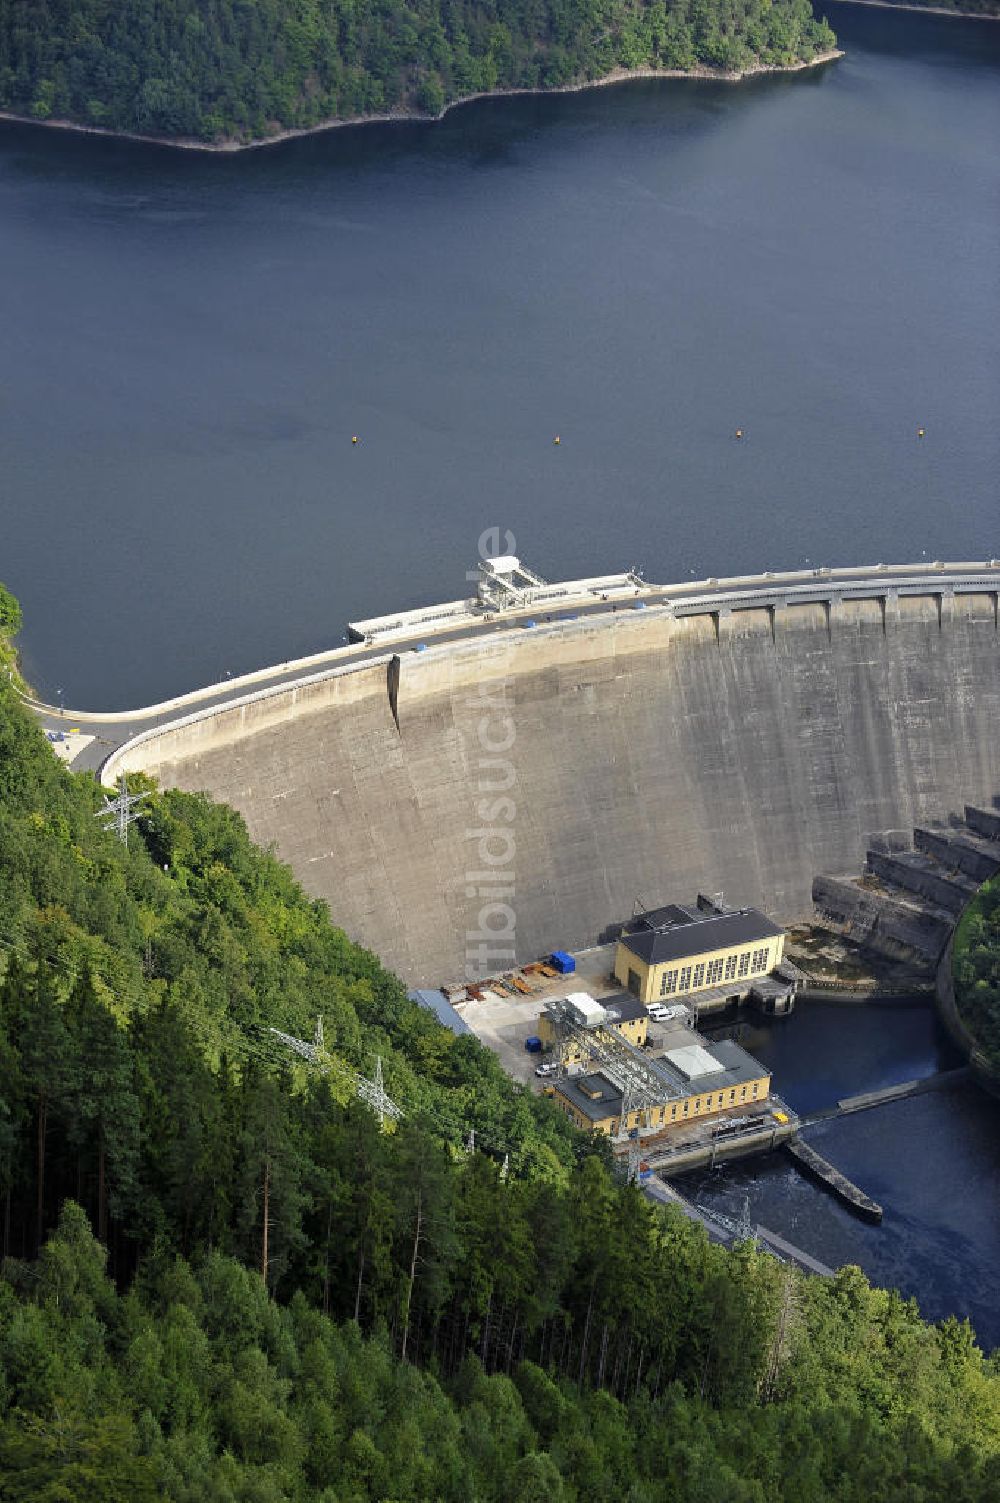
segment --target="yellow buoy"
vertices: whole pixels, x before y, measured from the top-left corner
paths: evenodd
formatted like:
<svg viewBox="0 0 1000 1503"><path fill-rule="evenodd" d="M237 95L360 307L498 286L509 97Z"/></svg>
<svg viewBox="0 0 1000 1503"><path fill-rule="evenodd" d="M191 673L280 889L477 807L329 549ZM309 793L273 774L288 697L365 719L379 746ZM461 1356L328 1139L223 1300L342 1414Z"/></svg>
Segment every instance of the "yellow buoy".
<svg viewBox="0 0 1000 1503"><path fill-rule="evenodd" d="M352 444L356 445L359 441L358 436L353 434L351 440Z"/></svg>
<svg viewBox="0 0 1000 1503"><path fill-rule="evenodd" d="M742 428L737 428L735 432L735 436L738 440L743 438L743 432Z"/></svg>
<svg viewBox="0 0 1000 1503"><path fill-rule="evenodd" d="M922 439L925 435L925 431L923 427L919 427L917 431L917 436Z"/></svg>
<svg viewBox="0 0 1000 1503"><path fill-rule="evenodd" d="M555 445L560 445L561 439L559 435L556 435L553 441Z"/></svg>

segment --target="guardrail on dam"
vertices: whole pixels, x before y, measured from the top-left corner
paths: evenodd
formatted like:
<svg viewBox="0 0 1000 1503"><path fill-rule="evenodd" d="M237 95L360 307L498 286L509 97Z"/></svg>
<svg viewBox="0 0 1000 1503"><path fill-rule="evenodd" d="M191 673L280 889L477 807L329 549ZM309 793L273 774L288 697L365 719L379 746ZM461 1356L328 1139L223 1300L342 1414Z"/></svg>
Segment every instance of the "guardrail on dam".
<svg viewBox="0 0 1000 1503"><path fill-rule="evenodd" d="M788 919L809 911L815 873L860 866L871 832L904 828L993 800L1000 787L1000 637L997 624L1000 565L996 563L807 573L642 589L643 610L610 607L526 628L515 620L416 652L400 650L243 696L143 732L110 756L103 775L143 768L169 786L206 790L241 810L256 840L274 845L311 892L328 900L334 920L416 984L464 976L467 964L494 972L504 960L479 958L484 925L522 961L554 947L591 944L630 915L637 897L648 907L697 890L724 890L729 900L758 904Z"/></svg>

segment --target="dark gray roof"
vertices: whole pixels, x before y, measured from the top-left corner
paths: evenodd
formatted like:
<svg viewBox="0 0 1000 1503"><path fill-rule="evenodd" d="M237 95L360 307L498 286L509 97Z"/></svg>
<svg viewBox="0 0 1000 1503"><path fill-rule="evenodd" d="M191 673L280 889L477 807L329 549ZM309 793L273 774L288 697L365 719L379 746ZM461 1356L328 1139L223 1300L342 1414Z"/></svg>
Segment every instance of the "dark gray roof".
<svg viewBox="0 0 1000 1503"><path fill-rule="evenodd" d="M701 1044L719 1063L720 1069L689 1080L664 1058L646 1059L644 1064L663 1082L662 1101L666 1103L685 1097L724 1093L754 1080L769 1077L770 1071L732 1040L710 1041L694 1034L689 1041ZM552 1082L556 1090L592 1121L600 1121L620 1113L622 1102L622 1091L603 1070L583 1075L569 1076Z"/></svg>
<svg viewBox="0 0 1000 1503"><path fill-rule="evenodd" d="M605 1007L610 1019L615 1022L628 1022L648 1015L645 1005L631 994L626 992L621 992L610 997L601 999L601 1005Z"/></svg>
<svg viewBox="0 0 1000 1503"><path fill-rule="evenodd" d="M435 1013L441 1023L457 1035L471 1032L469 1026L447 1001L441 992L428 989L415 989L408 993L409 999Z"/></svg>
<svg viewBox="0 0 1000 1503"><path fill-rule="evenodd" d="M717 1060L721 1067L719 1071L688 1079L665 1058L659 1058L652 1062L655 1072L674 1087L673 1094L688 1095L710 1094L723 1091L770 1075L770 1070L732 1040L711 1041L694 1035L691 1041L699 1043Z"/></svg>
<svg viewBox="0 0 1000 1503"><path fill-rule="evenodd" d="M622 1102L622 1093L607 1076L600 1072L562 1078L554 1083L558 1092L568 1100L592 1121L600 1121L618 1115ZM592 1095L593 1091L599 1092L596 1096Z"/></svg>
<svg viewBox="0 0 1000 1503"><path fill-rule="evenodd" d="M670 905L632 921L623 929L621 940L630 952L648 964L656 964L770 939L783 933L782 928L757 910L750 908L729 914L715 915L697 914L696 919L678 905Z"/></svg>
<svg viewBox="0 0 1000 1503"><path fill-rule="evenodd" d="M668 904L635 916L624 925L624 932L639 931L654 928L668 927L695 921L705 916L696 909L689 906L677 904Z"/></svg>

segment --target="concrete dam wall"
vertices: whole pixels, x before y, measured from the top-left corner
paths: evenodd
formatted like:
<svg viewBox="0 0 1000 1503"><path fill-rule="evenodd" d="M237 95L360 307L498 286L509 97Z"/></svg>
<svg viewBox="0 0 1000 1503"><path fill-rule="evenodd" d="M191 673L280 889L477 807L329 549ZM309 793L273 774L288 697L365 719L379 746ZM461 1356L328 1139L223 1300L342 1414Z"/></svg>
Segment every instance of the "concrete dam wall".
<svg viewBox="0 0 1000 1503"><path fill-rule="evenodd" d="M498 930L497 951L513 947L518 960L597 941L634 909L723 889L727 901L759 904L785 919L809 913L816 872L861 869L870 834L960 814L965 803L989 804L1000 789L1000 669L996 590L781 605L678 616L668 609L626 610L451 643L326 675L149 734L119 753L119 766L149 770L166 786L205 790L240 809L257 841L275 846L312 894L326 898L334 920L414 984L462 979L468 965L491 972L504 966L480 950L484 928Z"/></svg>

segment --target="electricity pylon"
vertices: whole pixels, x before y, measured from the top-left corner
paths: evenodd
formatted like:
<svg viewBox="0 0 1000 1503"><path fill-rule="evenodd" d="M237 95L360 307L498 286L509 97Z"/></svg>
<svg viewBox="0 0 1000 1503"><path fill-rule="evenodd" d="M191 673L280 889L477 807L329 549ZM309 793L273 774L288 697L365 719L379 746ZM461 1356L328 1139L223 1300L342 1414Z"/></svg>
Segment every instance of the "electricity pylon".
<svg viewBox="0 0 1000 1503"><path fill-rule="evenodd" d="M384 1127L386 1118L396 1121L403 1117L403 1111L391 1100L384 1088L381 1056L377 1057L374 1079L369 1080L350 1068L347 1064L331 1055L325 1049L322 1018L318 1017L313 1042L304 1041L273 1028L269 1030L285 1045L324 1073L331 1068L335 1068L349 1078L356 1095L367 1104L379 1119L380 1125Z"/></svg>
<svg viewBox="0 0 1000 1503"><path fill-rule="evenodd" d="M104 807L96 813L95 817L104 821L102 828L107 831L115 831L120 841L127 846L129 825L141 816L142 811L136 807L147 797L147 793L128 794L126 775L121 772L118 782L118 793L116 798L112 799L106 794Z"/></svg>

